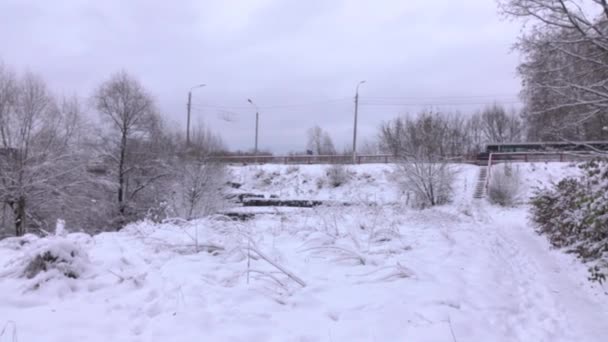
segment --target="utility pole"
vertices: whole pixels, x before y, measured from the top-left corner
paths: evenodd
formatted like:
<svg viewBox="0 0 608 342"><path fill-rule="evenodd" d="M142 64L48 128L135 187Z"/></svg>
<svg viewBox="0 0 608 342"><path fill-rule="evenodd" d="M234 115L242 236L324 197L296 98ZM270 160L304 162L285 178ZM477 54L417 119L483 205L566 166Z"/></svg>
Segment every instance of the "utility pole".
<svg viewBox="0 0 608 342"><path fill-rule="evenodd" d="M357 132L358 110L358 103L359 95L358 91L360 85L366 82L365 80L359 82L356 88L355 102L354 121L353 142L353 150L352 152L353 164L356 164L357 160L356 150Z"/></svg>
<svg viewBox="0 0 608 342"><path fill-rule="evenodd" d="M255 107L256 111L256 115L255 134L255 140L254 151L254 155L257 156L258 152L258 143L259 123L259 110L258 108L251 99L248 99L249 104L250 103Z"/></svg>
<svg viewBox="0 0 608 342"><path fill-rule="evenodd" d="M188 93L187 112L187 120L186 141L186 146L189 147L190 145L190 132L191 112L191 108L192 90L205 86L205 84L200 84L191 88Z"/></svg>
<svg viewBox="0 0 608 342"><path fill-rule="evenodd" d="M188 93L187 112L187 123L186 142L186 146L189 147L190 145L190 131L191 111L191 101L192 93L190 90Z"/></svg>
<svg viewBox="0 0 608 342"><path fill-rule="evenodd" d="M254 153L257 157L258 151L258 142L259 124L259 111L256 110L256 123L255 136L255 140Z"/></svg>

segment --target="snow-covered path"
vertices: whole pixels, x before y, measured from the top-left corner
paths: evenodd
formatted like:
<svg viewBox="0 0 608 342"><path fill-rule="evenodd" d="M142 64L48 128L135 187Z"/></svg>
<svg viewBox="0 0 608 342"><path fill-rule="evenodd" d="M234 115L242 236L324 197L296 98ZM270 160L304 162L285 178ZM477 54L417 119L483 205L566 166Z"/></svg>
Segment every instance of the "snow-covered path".
<svg viewBox="0 0 608 342"><path fill-rule="evenodd" d="M585 268L571 256L551 249L545 239L535 234L526 222L524 210L502 210L479 204L474 213L477 224L471 225L471 229L454 229L449 234L453 241L450 255L445 256L447 264L442 267L461 273L453 275L456 300L459 310L452 313L450 318L459 341L603 341L608 334L608 297L596 283L594 291L586 280L587 274Z"/></svg>
<svg viewBox="0 0 608 342"><path fill-rule="evenodd" d="M519 330L517 325L508 327L521 341L530 340L526 330L533 330L534 325L539 328L536 341L599 341L605 339L608 334L608 297L599 284L594 284L595 290L591 288L586 278L588 274L583 266L571 256L559 251L550 250L548 242L542 237L535 234L525 220L525 215L510 215L506 211L496 210L489 221L490 226L495 228L493 232L500 252L503 256L513 278L517 279L516 284L519 297L520 309L524 316L520 322L528 324L531 329Z"/></svg>

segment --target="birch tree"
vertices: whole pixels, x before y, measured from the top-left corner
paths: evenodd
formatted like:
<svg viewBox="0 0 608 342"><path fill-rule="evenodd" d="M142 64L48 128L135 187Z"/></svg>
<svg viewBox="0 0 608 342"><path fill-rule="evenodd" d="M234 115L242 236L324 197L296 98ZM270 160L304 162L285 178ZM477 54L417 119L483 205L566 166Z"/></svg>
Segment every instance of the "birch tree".
<svg viewBox="0 0 608 342"><path fill-rule="evenodd" d="M5 66L0 66L0 201L11 210L16 236L20 236L26 233L28 229L33 227L42 228L48 224L48 214L52 212L69 198L70 190L77 186L77 179L73 176L83 170L74 149L79 111L70 111L69 102L58 103L41 78L31 73L27 73L19 77Z"/></svg>
<svg viewBox="0 0 608 342"><path fill-rule="evenodd" d="M558 138L575 139L608 139L608 132L604 129L608 124L608 5L605 0L501 0L499 3L502 13L509 17L522 18L528 27L515 46L523 53L524 61L518 69L524 84L522 95L525 101L526 120L531 128L530 136L546 140Z"/></svg>

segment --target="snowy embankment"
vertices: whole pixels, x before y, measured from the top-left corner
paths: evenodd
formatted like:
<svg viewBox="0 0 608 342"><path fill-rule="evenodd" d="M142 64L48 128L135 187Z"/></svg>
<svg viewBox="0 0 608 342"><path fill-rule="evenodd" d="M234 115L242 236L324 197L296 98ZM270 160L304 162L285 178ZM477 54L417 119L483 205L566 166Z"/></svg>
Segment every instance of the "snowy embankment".
<svg viewBox="0 0 608 342"><path fill-rule="evenodd" d="M237 191L243 193L259 193L269 197L273 195L283 199L294 199L325 200L355 204L368 204L372 203L386 205L404 204L408 199L399 186L400 178L394 171L394 166L385 164L366 164L354 166L345 166L344 170L347 175L347 181L338 187L332 186L328 174L332 166L324 165L297 165L293 166L281 165L256 165L231 167L232 181L243 185ZM453 170L457 170L454 203L467 203L471 200L477 176L478 167L470 165L455 165Z"/></svg>
<svg viewBox="0 0 608 342"><path fill-rule="evenodd" d="M457 181L454 205L420 211L406 208L401 203L406 199L395 185L396 178L388 165L365 165L352 168L348 183L336 188L316 185L326 176L324 166L266 166L233 168L234 181L242 184L240 190L288 198L323 199L352 202L356 205L274 211L243 222L216 219L158 224L143 222L134 224L117 233L106 233L92 237L78 233L40 239L33 237L0 241L0 324L5 325L0 341L10 341L15 331L20 341L413 341L602 341L608 334L608 298L599 285L586 282L586 268L571 256L555 250L526 223L526 208L504 209L471 199L478 168L463 165ZM578 172L566 164L520 164L526 189ZM37 259L37 268L28 264Z"/></svg>

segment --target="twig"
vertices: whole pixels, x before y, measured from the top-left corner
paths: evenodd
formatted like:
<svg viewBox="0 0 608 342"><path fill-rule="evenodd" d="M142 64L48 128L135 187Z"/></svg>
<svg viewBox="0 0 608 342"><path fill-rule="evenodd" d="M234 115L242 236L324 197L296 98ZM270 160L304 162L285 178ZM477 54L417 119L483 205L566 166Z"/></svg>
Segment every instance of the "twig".
<svg viewBox="0 0 608 342"><path fill-rule="evenodd" d="M1 331L0 332L0 337L5 336L3 335L9 331L7 330L9 326L12 326L12 342L16 342L18 341L17 336L17 327L16 322L12 321L8 321L3 327Z"/></svg>
<svg viewBox="0 0 608 342"><path fill-rule="evenodd" d="M448 322L450 329L452 337L454 342L458 342L457 341L452 325L451 320L449 314L448 316Z"/></svg>
<svg viewBox="0 0 608 342"><path fill-rule="evenodd" d="M285 274L303 287L306 287L306 283L301 279L283 267L279 265L273 261L267 256L259 250L257 248L250 246L249 249L250 250L254 252L273 266Z"/></svg>
<svg viewBox="0 0 608 342"><path fill-rule="evenodd" d="M249 284L250 274L250 268L251 250L251 241L252 240L248 239L248 243L247 260L247 284Z"/></svg>
<svg viewBox="0 0 608 342"><path fill-rule="evenodd" d="M353 276L361 276L359 277L369 276L378 272L389 269L397 269L392 272L368 281L361 281L357 283L381 282L386 281L392 281L398 279L408 278L412 276L413 272L407 268L398 263L394 266L388 266L379 268L370 272L362 274L356 274Z"/></svg>
<svg viewBox="0 0 608 342"><path fill-rule="evenodd" d="M124 277L116 273L111 270L108 269L107 271L111 274L115 276L119 279L119 282L123 282L125 279Z"/></svg>
<svg viewBox="0 0 608 342"><path fill-rule="evenodd" d="M337 250L342 252L345 253L347 258L356 259L363 265L367 265L367 261L366 258L362 255L358 253L339 246L320 246L316 247L312 247L302 250L306 251L318 249L322 250L325 249L329 250L330 249Z"/></svg>
<svg viewBox="0 0 608 342"><path fill-rule="evenodd" d="M276 277L271 274L270 273L251 269L253 270L248 270L248 273L257 273L268 277L272 279L282 287L286 290L288 289L286 285Z"/></svg>
<svg viewBox="0 0 608 342"><path fill-rule="evenodd" d="M187 223L190 221L177 217L173 217L175 218L167 218L162 220L161 223L166 224L164 223L181 224Z"/></svg>

